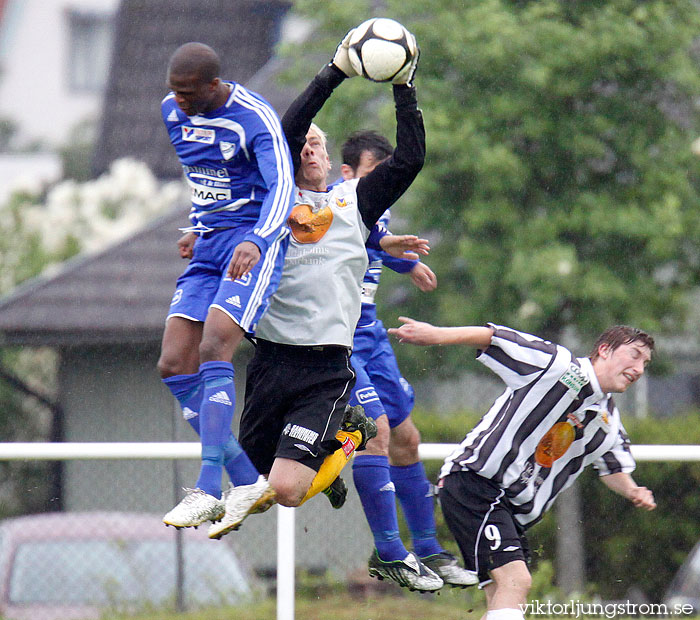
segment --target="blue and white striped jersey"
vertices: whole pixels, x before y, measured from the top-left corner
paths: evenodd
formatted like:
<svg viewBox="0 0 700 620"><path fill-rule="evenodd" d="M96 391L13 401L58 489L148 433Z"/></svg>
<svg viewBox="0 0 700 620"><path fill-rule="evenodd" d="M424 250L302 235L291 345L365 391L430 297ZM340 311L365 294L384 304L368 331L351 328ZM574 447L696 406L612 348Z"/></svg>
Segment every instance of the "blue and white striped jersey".
<svg viewBox="0 0 700 620"><path fill-rule="evenodd" d="M377 321L375 295L380 281L383 264L398 273L407 273L414 267L416 260L396 258L388 254L373 244L368 242L366 246L369 264L364 276L362 286L362 301L361 316L357 327L364 327L372 324ZM388 208L376 223L375 230L378 226L381 231L388 232L391 214Z"/></svg>
<svg viewBox="0 0 700 620"><path fill-rule="evenodd" d="M277 115L270 105L258 95L233 82L226 82L231 88L230 96L223 106L208 113L189 117L178 107L172 91L161 102L162 117L182 166L191 194L192 206L190 216L194 232L205 232L215 228L246 227L252 228L245 240L254 242L264 252L271 241L277 238L291 210L294 184L290 152Z"/></svg>
<svg viewBox="0 0 700 620"><path fill-rule="evenodd" d="M486 350L479 352L477 359L500 376L508 388L445 462L441 470L441 478L457 471L470 470L497 483L505 492L515 518L521 525L528 527L538 521L560 492L570 486L587 465L593 464L601 475L621 472L630 473L635 467L627 436L611 396L602 392L589 357L577 358L564 347L505 327L490 325L495 331L491 344Z"/></svg>

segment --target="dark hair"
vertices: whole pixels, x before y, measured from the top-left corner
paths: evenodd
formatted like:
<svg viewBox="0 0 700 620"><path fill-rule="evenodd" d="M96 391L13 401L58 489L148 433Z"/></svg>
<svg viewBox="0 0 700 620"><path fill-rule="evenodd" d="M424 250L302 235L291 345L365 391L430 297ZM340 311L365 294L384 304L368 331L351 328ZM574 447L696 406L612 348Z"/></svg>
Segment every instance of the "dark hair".
<svg viewBox="0 0 700 620"><path fill-rule="evenodd" d="M645 345L653 352L655 344L653 337L640 329L622 325L617 325L607 329L597 338L590 355L590 359L593 361L599 357L599 349L601 345L606 344L609 346L611 351L613 351L622 345L636 342L640 342Z"/></svg>
<svg viewBox="0 0 700 620"><path fill-rule="evenodd" d="M173 74L196 75L201 82L205 83L209 83L219 76L220 70L220 61L218 56L212 48L205 44L197 42L190 42L180 46L173 54L170 59L168 67L168 75Z"/></svg>
<svg viewBox="0 0 700 620"><path fill-rule="evenodd" d="M353 133L346 139L341 148L342 163L350 166L355 172L360 163L362 152L369 151L377 161L383 161L392 154L393 148L387 138L373 130L362 130Z"/></svg>

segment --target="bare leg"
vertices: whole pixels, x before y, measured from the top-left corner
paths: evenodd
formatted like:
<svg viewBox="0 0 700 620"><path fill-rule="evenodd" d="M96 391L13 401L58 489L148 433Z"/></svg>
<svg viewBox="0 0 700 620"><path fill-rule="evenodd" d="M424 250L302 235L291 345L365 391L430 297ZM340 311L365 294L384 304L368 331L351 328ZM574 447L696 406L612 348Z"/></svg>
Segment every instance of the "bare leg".
<svg viewBox="0 0 700 620"><path fill-rule="evenodd" d="M493 582L484 587L487 599L487 607L489 611L501 609L516 609L522 611L521 605L525 604L531 584L531 577L525 561L517 560L508 563L491 571Z"/></svg>
<svg viewBox="0 0 700 620"><path fill-rule="evenodd" d="M270 473L268 477L268 481L275 491L278 503L285 506L295 507L299 505L306 494L313 480L316 475L316 471L309 467L291 459L283 458L276 458L272 466Z"/></svg>
<svg viewBox="0 0 700 620"><path fill-rule="evenodd" d="M235 352L245 335L243 330L232 318L222 311L215 308L211 308L204 324L199 351L199 362L220 361L230 362Z"/></svg>

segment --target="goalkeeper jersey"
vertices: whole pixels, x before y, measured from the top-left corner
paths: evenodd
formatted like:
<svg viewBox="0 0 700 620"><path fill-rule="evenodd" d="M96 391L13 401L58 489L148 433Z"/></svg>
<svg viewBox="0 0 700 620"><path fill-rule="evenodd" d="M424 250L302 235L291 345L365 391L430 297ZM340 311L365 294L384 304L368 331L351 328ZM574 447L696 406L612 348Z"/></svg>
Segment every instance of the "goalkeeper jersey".
<svg viewBox="0 0 700 620"><path fill-rule="evenodd" d="M277 343L299 345L339 345L352 348L352 336L360 314L360 283L367 266L365 243L369 230L363 222L358 207L356 189L358 180L349 180L335 186L325 193L299 189L296 193L296 202L289 220L291 234L280 283L265 314L258 324L256 332L258 337Z"/></svg>
<svg viewBox="0 0 700 620"><path fill-rule="evenodd" d="M289 220L292 233L279 286L257 327L256 336L276 343L294 345L338 345L351 348L355 327L360 314L362 278L367 266L366 239L377 220L407 189L422 167L425 153L425 135L421 112L418 108L414 88L393 86L397 125L397 145L392 155L366 176L332 186L323 192L297 189L294 208ZM290 106L283 118L283 125L296 169L301 165L301 154L312 119L345 76L335 67L327 66L315 77L307 88Z"/></svg>

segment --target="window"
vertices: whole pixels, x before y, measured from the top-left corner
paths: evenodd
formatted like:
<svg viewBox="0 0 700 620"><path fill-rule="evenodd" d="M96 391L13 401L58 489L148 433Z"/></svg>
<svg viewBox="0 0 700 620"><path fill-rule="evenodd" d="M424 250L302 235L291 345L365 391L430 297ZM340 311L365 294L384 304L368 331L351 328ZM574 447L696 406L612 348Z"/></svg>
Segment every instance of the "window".
<svg viewBox="0 0 700 620"><path fill-rule="evenodd" d="M70 8L67 12L68 30L68 83L71 91L97 93L102 92L107 82L112 51L114 19L112 14L85 11Z"/></svg>

